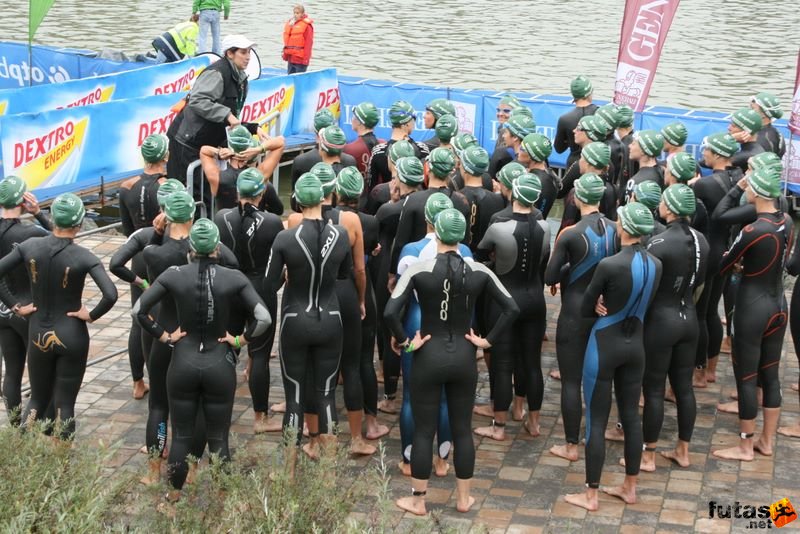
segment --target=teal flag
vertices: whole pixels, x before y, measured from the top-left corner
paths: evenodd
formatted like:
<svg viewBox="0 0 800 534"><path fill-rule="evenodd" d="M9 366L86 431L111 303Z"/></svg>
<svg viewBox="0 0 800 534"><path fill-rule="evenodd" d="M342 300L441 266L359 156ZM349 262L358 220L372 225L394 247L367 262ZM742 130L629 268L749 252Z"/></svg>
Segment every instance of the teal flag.
<svg viewBox="0 0 800 534"><path fill-rule="evenodd" d="M29 42L32 42L35 33L55 1L56 0L30 0L29 7Z"/></svg>

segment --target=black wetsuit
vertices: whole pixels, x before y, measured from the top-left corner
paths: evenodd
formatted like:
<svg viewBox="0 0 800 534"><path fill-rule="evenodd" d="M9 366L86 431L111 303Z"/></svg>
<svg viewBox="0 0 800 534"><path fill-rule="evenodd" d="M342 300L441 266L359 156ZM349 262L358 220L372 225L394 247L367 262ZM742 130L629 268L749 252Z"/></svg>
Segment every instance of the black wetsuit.
<svg viewBox="0 0 800 534"><path fill-rule="evenodd" d="M269 258L269 253L276 236L284 229L281 219L277 215L265 212L249 204L217 212L215 222L220 231L220 241L235 253L239 265L239 269L248 279L264 302L271 317L277 317L277 294L267 292L264 287L263 278ZM270 384L269 359L273 344L275 332L274 322L263 334L254 339L249 338L248 354L252 361L248 384L255 412L266 413L269 407L268 398ZM230 333L239 334L244 326L244 316L239 309L234 309L232 315L236 326Z"/></svg>
<svg viewBox="0 0 800 534"><path fill-rule="evenodd" d="M667 229L648 241L647 250L662 262L662 277L645 323L644 338L646 359L643 386L644 395L643 434L645 443L654 443L658 441L664 418L665 381L668 376L675 395L678 412L678 436L681 441L689 442L692 436L696 415L696 404L692 382L699 328L694 301L694 292L704 281L709 249L708 243L703 235L691 227L687 219L677 219L667 225Z"/></svg>
<svg viewBox="0 0 800 534"><path fill-rule="evenodd" d="M603 258L611 256L618 250L615 224L596 211L584 217L578 223L565 229L559 234L546 270L544 281L549 286L560 284L561 304L556 333L556 353L561 375L561 406L566 442L573 444L578 444L581 416L581 386L583 362L587 343L594 321L583 317L580 312L583 293L591 280L597 265Z"/></svg>
<svg viewBox="0 0 800 534"><path fill-rule="evenodd" d="M546 169L536 169L528 171L539 178L541 185L541 192L539 197L534 206L541 212L542 218L546 219L554 204L561 186L560 180L552 169L548 168Z"/></svg>
<svg viewBox="0 0 800 534"><path fill-rule="evenodd" d="M391 200L390 182L385 182L374 187L366 196L366 202L363 211L374 216L382 206Z"/></svg>
<svg viewBox="0 0 800 534"><path fill-rule="evenodd" d="M280 334L280 355L286 399L286 409L283 422L285 427L292 427L296 432L298 445L302 434L306 395L313 397L319 417L320 433L332 433L337 419L335 392L342 348L343 332L341 314L336 291L336 279L348 277L352 269L352 258L347 229L321 220L303 219L298 226L281 232L274 241L266 273L265 287L268 293L276 293L283 283L282 270L286 266L287 282L283 292ZM314 383L306 383L310 377Z"/></svg>
<svg viewBox="0 0 800 534"><path fill-rule="evenodd" d="M583 368L583 385L586 410L586 482L589 488L598 488L605 458L605 431L611 407L613 385L625 438L624 444L625 470L627 475L632 476L639 474L642 450L642 431L638 408L645 362L645 354L643 334L647 311L658 288L661 275L661 262L647 252L641 244L623 247L619 253L600 262L583 296L581 311L583 317L596 318L587 346ZM596 314L595 305L601 295L608 314L599 318Z"/></svg>
<svg viewBox="0 0 800 534"><path fill-rule="evenodd" d="M315 150L303 154L295 159L292 168L292 192L294 192L295 183L300 176L306 172L310 172L312 167L317 163L322 162L321 156L319 155L319 151ZM342 153L339 161L332 163L331 166L337 176L344 167L357 167L355 158L348 154ZM300 213L302 210L293 195L290 200L290 204L293 211ZM310 157L311 154L316 154L315 158Z"/></svg>
<svg viewBox="0 0 800 534"><path fill-rule="evenodd" d="M501 210L492 215L489 222L490 225L498 222L510 220L513 214L513 207L512 202L505 198L503 199L506 204L506 206ZM536 220L543 220L544 218L539 210L534 206L532 210L532 214Z"/></svg>
<svg viewBox="0 0 800 534"><path fill-rule="evenodd" d="M461 193L466 197L469 204L469 215L466 219L468 228L467 233L471 237L467 243L478 261L482 261L488 258L478 253L478 245L481 241L489 225L490 220L492 216L504 208L505 200L499 193L493 193L488 191L482 187L470 186L462 188Z"/></svg>
<svg viewBox="0 0 800 534"><path fill-rule="evenodd" d="M456 169L448 183L448 188L452 191L462 191L465 185L464 183L464 179L459 169ZM481 175L482 185L483 188L490 192L494 192L494 184L492 178L487 171Z"/></svg>
<svg viewBox="0 0 800 534"><path fill-rule="evenodd" d="M796 277L791 296L790 311L790 331L796 356L800 362L800 275L800 247L795 244L790 258L786 266L786 271L791 275ZM797 384L800 385L800 376L798 376Z"/></svg>
<svg viewBox="0 0 800 534"><path fill-rule="evenodd" d="M220 171L219 176L219 185L216 200L216 209L219 210L232 208L237 206L238 202L238 194L236 185L239 174L248 167L233 168L229 163L226 169ZM284 206L279 196L277 191L271 181L267 181L264 193L258 207L259 209L279 216L283 214Z"/></svg>
<svg viewBox="0 0 800 534"><path fill-rule="evenodd" d="M637 173L639 169L639 162L635 160L630 159L629 155L630 153L630 146L634 140L633 135L633 130L620 139L621 143L624 145L627 156L627 160L623 172L624 181L621 183L627 183L628 178L629 179Z"/></svg>
<svg viewBox="0 0 800 534"><path fill-rule="evenodd" d="M611 178L618 190L622 190L630 177L628 174L629 151L628 146L614 136L614 131L612 130L604 142L610 149L610 160L612 165L616 172ZM661 185L663 188L663 179Z"/></svg>
<svg viewBox="0 0 800 534"><path fill-rule="evenodd" d="M365 180L365 191L370 192L377 185L391 181L392 176L389 170L388 162L389 150L390 146L397 141L390 139L387 142L380 143L373 148L366 179ZM416 157L423 161L430 154L430 148L424 143L415 141L409 137L407 139L411 144L414 149Z"/></svg>
<svg viewBox="0 0 800 534"><path fill-rule="evenodd" d="M412 405L415 427L411 456L412 478L427 480L431 473L433 439L436 431L443 385L447 401L453 439L455 472L458 479L472 479L475 460L475 451L472 437L471 420L477 381L476 348L464 337L470 330L475 302L484 291L501 306L503 311L486 339L491 343L496 342L502 332L513 322L518 310L511 296L488 268L476 262L466 262L455 251L436 255L435 259L415 263L406 270L386 306L384 317L393 336L401 342L406 338L403 326L403 311L415 290L418 298L421 312L421 336L432 336L414 355L414 378L411 385Z"/></svg>
<svg viewBox="0 0 800 534"><path fill-rule="evenodd" d="M731 159L731 165L740 169L742 173L746 173L748 169L748 160L757 154L765 152L765 150L762 146L759 141L749 141L751 142L740 143L740 150L736 153L735 153Z"/></svg>
<svg viewBox="0 0 800 534"><path fill-rule="evenodd" d="M507 411L512 401L512 371L515 377L514 382L517 396L527 395L529 411L540 411L543 399L544 385L541 367L541 347L546 325L546 307L543 292L542 274L549 258L550 248L550 233L548 223L531 214L514 213L509 220L490 225L478 246L482 251L489 252L494 251L494 273L512 296L520 312L515 321L498 336L492 348L491 369L493 391L494 411ZM487 307L487 324L495 324L503 311L502 307L490 301Z"/></svg>
<svg viewBox="0 0 800 534"><path fill-rule="evenodd" d="M246 277L238 271L220 266L214 258L201 257L186 265L170 267L145 291L132 312L145 330L157 340L165 331L165 327L152 319L148 312L159 302L175 301L177 312L177 323L186 336L176 341L167 376L173 438L169 453L169 482L175 489L182 489L188 471L187 456L192 451L198 416L202 412L210 453L219 455L223 462L230 459L228 439L236 387L236 354L228 343L219 341L228 331L233 308L243 309L251 320L244 334L247 340L258 339L270 325L271 318L264 304Z"/></svg>
<svg viewBox="0 0 800 534"><path fill-rule="evenodd" d="M513 148L503 146L495 149L491 156L490 162L488 170L488 174L491 179L495 179L498 172L506 165L511 162L516 160L516 154Z"/></svg>
<svg viewBox="0 0 800 534"><path fill-rule="evenodd" d="M629 202L635 186L645 181L654 181L664 190L664 167L657 165L651 167L640 167L639 171L626 182L624 190L624 200L620 203L624 204Z"/></svg>
<svg viewBox="0 0 800 534"><path fill-rule="evenodd" d="M574 190L574 182L579 179L582 174L580 170L580 163L577 161L568 167L563 176L560 189L557 196L559 198L567 197ZM612 161L604 172L598 174L606 183L606 195L613 195L614 205L617 203L618 197L625 192L616 186L613 179L617 172ZM607 216L612 217L612 212L608 211ZM605 199L601 201L601 205L607 202ZM615 208L613 214L615 217Z"/></svg>
<svg viewBox="0 0 800 534"><path fill-rule="evenodd" d="M582 108L577 106L570 111L560 116L557 123L555 138L553 142L553 147L558 154L562 153L569 147L570 153L566 165L567 168L577 161L581 153L581 147L574 141L574 130L582 117L595 114L598 106L590 104Z"/></svg>
<svg viewBox="0 0 800 534"><path fill-rule="evenodd" d="M33 412L41 420L52 400L57 415L63 423L60 435L62 439L69 439L75 432L75 403L85 371L89 348L88 328L85 321L65 314L77 311L83 306L82 297L86 275L90 275L102 293L101 301L89 312L91 320L96 320L108 312L117 300L117 290L97 257L70 239L50 236L34 238L22 242L0 260L0 279L24 265L28 275L30 296L37 310L28 316L28 371L31 388L31 397L22 419L24 423ZM21 302L13 289L0 284L0 298L9 309Z"/></svg>
<svg viewBox="0 0 800 534"><path fill-rule="evenodd" d="M610 221L616 221L618 197L617 189L609 180L609 175L605 173L598 175L604 180L605 188L603 195L599 203L599 211L604 214ZM574 187L569 193L564 200L564 210L562 215L560 228L559 232L570 226L574 225L581 220L580 208L575 204L574 191Z"/></svg>
<svg viewBox="0 0 800 534"><path fill-rule="evenodd" d="M765 151L774 153L782 159L785 154L786 150L785 140L781 133L776 129L772 123L763 125L761 130L757 134L757 141Z"/></svg>

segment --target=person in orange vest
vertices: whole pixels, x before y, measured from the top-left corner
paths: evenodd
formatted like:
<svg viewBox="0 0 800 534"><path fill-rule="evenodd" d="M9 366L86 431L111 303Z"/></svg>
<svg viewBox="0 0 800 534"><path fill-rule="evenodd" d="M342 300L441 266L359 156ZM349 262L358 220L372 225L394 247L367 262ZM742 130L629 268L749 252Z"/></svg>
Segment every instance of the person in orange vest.
<svg viewBox="0 0 800 534"><path fill-rule="evenodd" d="M303 5L296 4L293 9L294 16L285 24L283 36L284 42L284 46L282 56L283 60L288 61L288 74L301 73L306 71L311 57L314 33L313 22L306 13Z"/></svg>

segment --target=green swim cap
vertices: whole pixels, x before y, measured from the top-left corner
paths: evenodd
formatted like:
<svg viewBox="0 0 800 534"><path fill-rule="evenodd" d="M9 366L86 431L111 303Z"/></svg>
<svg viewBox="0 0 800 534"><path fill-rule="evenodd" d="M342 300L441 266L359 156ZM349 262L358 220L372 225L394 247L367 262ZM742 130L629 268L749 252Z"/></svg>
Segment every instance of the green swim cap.
<svg viewBox="0 0 800 534"><path fill-rule="evenodd" d="M654 181L650 180L646 180L635 185L633 190L636 200L650 209L653 210L657 208L661 200L661 187Z"/></svg>
<svg viewBox="0 0 800 534"><path fill-rule="evenodd" d="M444 179L448 178L454 170L456 162L454 152L447 148L437 147L432 150L427 158L429 169L437 178Z"/></svg>
<svg viewBox="0 0 800 534"><path fill-rule="evenodd" d="M395 165L398 178L402 183L411 186L417 186L422 184L424 180L424 170L421 162L416 156L407 156L399 159Z"/></svg>
<svg viewBox="0 0 800 534"><path fill-rule="evenodd" d="M668 161L668 170L675 178L679 182L684 183L695 177L697 168L697 163L694 157L690 154L686 152L679 152L672 156Z"/></svg>
<svg viewBox="0 0 800 534"><path fill-rule="evenodd" d="M655 130L644 130L634 133L633 139L637 141L642 152L646 155L652 157L657 157L663 151L664 139L661 133Z"/></svg>
<svg viewBox="0 0 800 534"><path fill-rule="evenodd" d="M617 212L623 229L632 236L636 237L646 235L652 233L654 228L654 217L650 210L645 206L638 202L630 202L624 206L620 207Z"/></svg>
<svg viewBox="0 0 800 534"><path fill-rule="evenodd" d="M237 125L230 130L228 134L228 147L236 153L242 152L252 146L253 137L252 136L247 128L241 125Z"/></svg>
<svg viewBox="0 0 800 534"><path fill-rule="evenodd" d="M527 207L532 206L539 198L542 188L540 179L534 174L525 173L513 182L512 191L512 199Z"/></svg>
<svg viewBox="0 0 800 534"><path fill-rule="evenodd" d="M353 113L358 121L368 128L373 128L379 123L379 112L375 105L371 102L362 102L353 108Z"/></svg>
<svg viewBox="0 0 800 534"><path fill-rule="evenodd" d="M605 169L609 165L611 154L610 147L602 142L596 141L584 146L581 152L581 156L588 164L597 169Z"/></svg>
<svg viewBox="0 0 800 534"><path fill-rule="evenodd" d="M156 163L165 159L168 149L169 140L165 135L159 134L151 134L145 138L141 146L141 153L144 160L149 163Z"/></svg>
<svg viewBox="0 0 800 534"><path fill-rule="evenodd" d="M363 177L356 167L344 167L337 176L336 187L337 196L343 199L355 199L359 198L363 191L364 185Z"/></svg>
<svg viewBox="0 0 800 534"><path fill-rule="evenodd" d="M761 92L752 97L752 101L758 105L767 117L778 119L783 116L783 111L781 108L779 99L773 94L766 92Z"/></svg>
<svg viewBox="0 0 800 534"><path fill-rule="evenodd" d="M686 127L682 122L675 121L666 125L661 129L661 133L665 141L671 144L671 145L679 147L684 145L688 137L688 131Z"/></svg>
<svg viewBox="0 0 800 534"><path fill-rule="evenodd" d="M782 170L782 159L776 154L772 152L762 152L750 158L749 163L750 167L754 170L764 167L771 166L780 166Z"/></svg>
<svg viewBox="0 0 800 534"><path fill-rule="evenodd" d="M218 227L210 220L206 218L199 218L193 225L190 231L189 238L190 249L197 254L207 256L215 251L220 241L220 236Z"/></svg>
<svg viewBox="0 0 800 534"><path fill-rule="evenodd" d="M51 217L54 224L60 228L70 228L80 226L85 216L85 209L83 203L79 197L71 193L65 193L56 197L51 206Z"/></svg>
<svg viewBox="0 0 800 534"><path fill-rule="evenodd" d="M693 190L688 185L680 183L669 186L663 193L662 198L668 210L672 213L681 217L690 216L694 214L696 210L696 199Z"/></svg>
<svg viewBox="0 0 800 534"><path fill-rule="evenodd" d="M616 104L610 103L600 107L596 110L595 115L603 119L612 129L617 128L620 124L620 118L618 110Z"/></svg>
<svg viewBox="0 0 800 534"><path fill-rule="evenodd" d="M739 151L739 145L733 137L733 136L726 132L720 132L711 135L706 138L704 143L710 151L724 158L729 158Z"/></svg>
<svg viewBox="0 0 800 534"><path fill-rule="evenodd" d="M508 117L517 116L525 116L533 120L533 114L530 108L520 103L518 107L513 108Z"/></svg>
<svg viewBox="0 0 800 534"><path fill-rule="evenodd" d="M510 94L506 94L499 100L499 105L504 106L502 105L509 106L512 110L522 105L518 98L515 96Z"/></svg>
<svg viewBox="0 0 800 534"><path fill-rule="evenodd" d="M619 118L617 127L624 128L632 127L634 120L634 112L632 108L627 105L623 104L617 106L617 113Z"/></svg>
<svg viewBox="0 0 800 534"><path fill-rule="evenodd" d="M331 111L327 108L323 108L316 112L314 116L314 126L315 132L319 132L320 130L333 124L336 122L336 119Z"/></svg>
<svg viewBox="0 0 800 534"><path fill-rule="evenodd" d="M439 213L447 209L451 209L454 207L451 199L445 194L440 192L436 192L429 196L426 202L424 211L426 223L433 225Z"/></svg>
<svg viewBox="0 0 800 534"><path fill-rule="evenodd" d="M758 169L747 175L747 182L749 186L757 196L764 198L771 199L778 198L781 194L781 169L776 166L767 166Z"/></svg>
<svg viewBox="0 0 800 534"><path fill-rule="evenodd" d="M522 139L529 134L536 132L536 125L534 120L530 117L524 114L512 114L504 124L504 125L512 135L521 139Z"/></svg>
<svg viewBox="0 0 800 534"><path fill-rule="evenodd" d="M447 245L453 245L463 240L466 230L466 220L461 212L454 208L450 208L444 210L437 215L435 222L435 232L438 239L443 243Z"/></svg>
<svg viewBox="0 0 800 534"><path fill-rule="evenodd" d="M344 132L336 124L325 127L319 131L319 138L320 148L327 153L333 155L341 154L342 151L347 142Z"/></svg>
<svg viewBox="0 0 800 534"><path fill-rule="evenodd" d="M236 184L238 194L242 198L254 198L260 195L265 191L266 187L263 175L257 168L251 167L242 171L238 176Z"/></svg>
<svg viewBox="0 0 800 534"><path fill-rule="evenodd" d="M462 151L471 146L478 146L479 144L478 140L473 134L469 133L461 133L452 138L452 144L456 151L459 156L459 158Z"/></svg>
<svg viewBox="0 0 800 534"><path fill-rule="evenodd" d="M435 129L436 136L444 143L449 143L452 138L457 134L459 125L455 116L449 114L445 114L438 118L436 122Z"/></svg>
<svg viewBox="0 0 800 534"><path fill-rule="evenodd" d="M180 191L186 191L186 186L178 180L173 178L169 178L159 186L157 193L157 200L159 207L163 210L165 206L166 200L173 193Z"/></svg>
<svg viewBox="0 0 800 534"><path fill-rule="evenodd" d="M549 138L539 133L530 133L524 137L521 144L521 148L535 161L539 162L546 161L552 152L552 144Z"/></svg>
<svg viewBox="0 0 800 534"><path fill-rule="evenodd" d="M602 141L606 139L611 128L602 118L592 115L581 117L578 123L578 127L586 133L590 140L595 141Z"/></svg>
<svg viewBox="0 0 800 534"><path fill-rule="evenodd" d="M315 206L321 203L325 197L323 191L322 184L317 176L310 172L301 174L296 183L293 195L299 205L306 207L310 207Z"/></svg>
<svg viewBox="0 0 800 534"><path fill-rule="evenodd" d="M393 103L389 110L389 115L390 121L393 127L400 126L416 119L415 112L411 104L405 101L400 100Z"/></svg>
<svg viewBox="0 0 800 534"><path fill-rule="evenodd" d="M463 151L460 156L461 164L465 172L478 177L488 170L490 160L488 152L482 146L470 146Z"/></svg>
<svg viewBox="0 0 800 534"><path fill-rule="evenodd" d="M168 196L165 203L164 209L168 222L184 223L192 220L195 212L195 204L193 198L185 190L173 193Z"/></svg>
<svg viewBox="0 0 800 534"><path fill-rule="evenodd" d="M336 175L335 171L331 165L323 162L318 162L308 171L316 176L321 181L324 197L329 196L334 191L336 184Z"/></svg>
<svg viewBox="0 0 800 534"><path fill-rule="evenodd" d="M579 75L571 81L570 88L571 93L574 99L584 98L591 94L592 94L593 88L592 84L588 77L584 75Z"/></svg>
<svg viewBox="0 0 800 534"><path fill-rule="evenodd" d="M456 112L455 107L451 101L443 98L438 98L429 102L425 109L432 113L437 121L443 115L447 114L455 116Z"/></svg>
<svg viewBox="0 0 800 534"><path fill-rule="evenodd" d="M588 205L598 205L605 192L605 183L601 177L594 173L587 173L582 175L579 179L575 181L574 190L575 198Z"/></svg>
<svg viewBox="0 0 800 534"><path fill-rule="evenodd" d="M738 110L731 115L731 122L743 130L752 135L761 130L762 126L762 120L760 114L756 111L750 108L743 108Z"/></svg>
<svg viewBox="0 0 800 534"><path fill-rule="evenodd" d="M413 145L408 141L404 139L395 142L390 145L388 153L390 161L395 164L400 158L414 156L416 155Z"/></svg>
<svg viewBox="0 0 800 534"><path fill-rule="evenodd" d="M496 177L507 189L511 190L513 186L513 182L527 172L524 166L516 161L512 161L503 166L497 173Z"/></svg>
<svg viewBox="0 0 800 534"><path fill-rule="evenodd" d="M16 176L8 176L0 182L0 207L7 209L11 209L20 205L23 201L23 196L27 189L26 181Z"/></svg>

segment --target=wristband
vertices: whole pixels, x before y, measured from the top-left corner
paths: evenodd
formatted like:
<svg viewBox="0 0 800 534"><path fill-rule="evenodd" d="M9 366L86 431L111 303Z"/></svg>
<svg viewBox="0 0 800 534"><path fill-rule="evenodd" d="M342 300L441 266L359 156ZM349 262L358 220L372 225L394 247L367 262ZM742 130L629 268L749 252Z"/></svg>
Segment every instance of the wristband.
<svg viewBox="0 0 800 534"><path fill-rule="evenodd" d="M234 337L235 348L239 349L240 348L241 348L239 336L238 335Z"/></svg>
<svg viewBox="0 0 800 534"><path fill-rule="evenodd" d="M142 289L148 289L150 285L149 286L149 282L145 279L142 279L142 283L141 285Z"/></svg>
<svg viewBox="0 0 800 534"><path fill-rule="evenodd" d="M267 151L266 147L262 145L260 145L260 148L261 154L265 154Z"/></svg>
<svg viewBox="0 0 800 534"><path fill-rule="evenodd" d="M414 345L413 343L408 343L404 350L408 353L412 352L415 350Z"/></svg>

